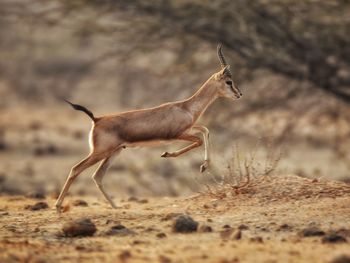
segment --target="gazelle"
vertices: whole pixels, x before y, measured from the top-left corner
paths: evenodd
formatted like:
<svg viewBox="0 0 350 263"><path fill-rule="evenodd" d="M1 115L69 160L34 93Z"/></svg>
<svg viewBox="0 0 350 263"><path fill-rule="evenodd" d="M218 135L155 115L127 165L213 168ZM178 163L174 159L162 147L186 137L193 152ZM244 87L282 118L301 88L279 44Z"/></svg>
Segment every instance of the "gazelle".
<svg viewBox="0 0 350 263"><path fill-rule="evenodd" d="M82 106L68 102L75 110L79 110L85 112L92 120L92 127L89 138L91 151L89 155L71 169L70 173L56 202L56 207L58 214L61 210L61 205L65 197L70 186L80 173L89 167L101 161L101 163L92 177L96 185L110 205L114 208L116 208L115 204L105 191L102 182L102 180L113 158L124 148L138 146L151 146L158 145L163 142L180 140L190 142L191 144L174 152L164 152L160 157L176 157L202 145L204 140L205 151L204 158L204 162L200 167L200 171L204 172L209 165L210 160L209 141L209 130L204 126L196 124L197 120L214 101L220 97L224 97L234 100L239 99L242 95L239 89L234 85L230 68L225 59L223 54L221 44L217 48L217 52L221 65L222 69L218 72L214 74L204 83L194 95L187 99L180 101L166 103L157 107L131 111L98 117L95 117L92 112ZM203 139L197 136L198 133L202 134Z"/></svg>

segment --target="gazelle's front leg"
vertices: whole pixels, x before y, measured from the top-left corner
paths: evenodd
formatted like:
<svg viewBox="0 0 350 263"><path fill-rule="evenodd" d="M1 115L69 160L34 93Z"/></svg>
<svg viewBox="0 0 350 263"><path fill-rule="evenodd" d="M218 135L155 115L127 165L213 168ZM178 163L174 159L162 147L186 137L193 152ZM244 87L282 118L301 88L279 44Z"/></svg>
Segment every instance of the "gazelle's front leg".
<svg viewBox="0 0 350 263"><path fill-rule="evenodd" d="M193 127L193 129L198 130L202 135L203 136L205 149L204 162L200 167L200 172L203 172L208 168L210 161L209 136L209 131L205 126L199 125L197 125Z"/></svg>
<svg viewBox="0 0 350 263"><path fill-rule="evenodd" d="M169 153L170 152L165 152L160 156L163 157L178 157L178 156L187 152L202 145L203 143L202 139L196 136L188 134L184 134L177 139L182 140L189 141L193 142L193 143L177 151Z"/></svg>
<svg viewBox="0 0 350 263"><path fill-rule="evenodd" d="M176 157L193 149L202 145L203 141L199 138L193 135L185 135L179 138L180 140L194 141L194 143L179 150L175 152L169 153L170 152L165 152L160 156L163 157ZM204 172L209 165L210 160L209 157L209 131L206 127L198 125L199 126L194 126L193 129L198 130L203 136L204 141L205 145L205 154L204 158L205 160L203 164L202 164L200 168L200 172Z"/></svg>

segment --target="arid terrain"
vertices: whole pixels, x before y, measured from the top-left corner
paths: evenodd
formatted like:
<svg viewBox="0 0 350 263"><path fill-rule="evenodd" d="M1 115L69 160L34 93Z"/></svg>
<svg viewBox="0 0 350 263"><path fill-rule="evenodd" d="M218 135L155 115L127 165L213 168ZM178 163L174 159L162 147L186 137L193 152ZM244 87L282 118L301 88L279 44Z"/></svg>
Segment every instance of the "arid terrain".
<svg viewBox="0 0 350 263"><path fill-rule="evenodd" d="M65 212L58 216L53 208L54 200L52 196L32 196L43 200L21 196L1 196L0 218L1 222L0 236L1 262L226 262L349 262L350 254L349 248L350 236L350 186L342 182L321 181L302 178L295 176L280 175L253 180L251 185L241 190L227 195L221 198L208 194L198 194L187 197L175 198L166 197L141 199L135 198L117 199L120 208L113 210L101 199L95 196L71 196L66 200ZM62 226L70 220L77 220L83 218L89 218L98 230L91 237L68 237L62 231ZM187 214L199 223L198 230L190 233L177 233L172 229L177 216ZM46 202L50 207L38 210L27 205L33 205L38 202Z"/></svg>
<svg viewBox="0 0 350 263"><path fill-rule="evenodd" d="M59 0L2 0L0 11L0 263L15 262L37 263L56 262L212 262L216 263L261 262L350 263L350 1L339 0L327 1L303 0L299 1L165 0L146 1L86 0L65 1ZM69 190L60 215L54 209L56 199L72 167L89 154L88 134L91 128L91 121L83 112L74 111L64 100L85 106L96 116L152 107L189 98L214 74L222 69L223 64L230 64L231 82L222 82L219 86L227 88L225 93L233 91L233 83L244 95L238 100L218 98L197 122L210 130L210 167L203 173L198 172L204 157L204 147L200 147L176 158L161 158L162 153L175 151L187 144L180 142L153 148L125 148L114 160L103 181L106 191L119 207L111 209L91 179L97 164L78 176ZM217 53L217 44L222 44L223 55Z"/></svg>

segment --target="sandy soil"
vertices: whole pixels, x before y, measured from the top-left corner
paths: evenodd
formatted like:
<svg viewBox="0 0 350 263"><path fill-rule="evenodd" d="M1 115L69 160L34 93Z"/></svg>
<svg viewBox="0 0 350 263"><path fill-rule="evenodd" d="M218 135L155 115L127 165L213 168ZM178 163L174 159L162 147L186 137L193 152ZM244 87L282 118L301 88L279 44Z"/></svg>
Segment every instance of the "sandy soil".
<svg viewBox="0 0 350 263"><path fill-rule="evenodd" d="M54 198L49 196L42 200L20 196L8 196L4 195L0 197L0 262L7 262L226 262L334 262L337 257L346 255L350 257L350 185L338 182L313 180L292 176L274 176L255 180L250 186L238 192L231 192L227 187L225 197L221 198L211 194L199 194L184 198L159 198L114 200L119 203L120 208L113 210L98 196L82 197L88 203L86 207L73 205L74 201L82 198L78 196L69 196L66 201L66 212L58 216L53 209ZM97 227L96 233L90 237L65 237L62 233L62 226L66 221L88 217ZM179 214L187 214L200 223L198 230L192 233L173 233L172 228L174 221ZM32 205L40 201L48 202L49 208L35 211L24 209L28 205ZM127 228L127 232L111 235L107 234L111 227L121 224ZM324 242L333 232L342 237L340 242ZM306 237L305 229L319 229L317 236Z"/></svg>

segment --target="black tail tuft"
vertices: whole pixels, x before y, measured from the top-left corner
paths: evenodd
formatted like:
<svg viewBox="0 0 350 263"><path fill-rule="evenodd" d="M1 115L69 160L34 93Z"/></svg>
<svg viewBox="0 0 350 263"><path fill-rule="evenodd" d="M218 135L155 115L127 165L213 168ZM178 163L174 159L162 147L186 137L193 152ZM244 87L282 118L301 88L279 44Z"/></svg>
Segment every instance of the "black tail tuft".
<svg viewBox="0 0 350 263"><path fill-rule="evenodd" d="M97 119L94 116L92 112L83 106L76 104L74 104L69 101L65 99L64 100L64 101L71 105L75 110L82 111L86 113L95 123Z"/></svg>

